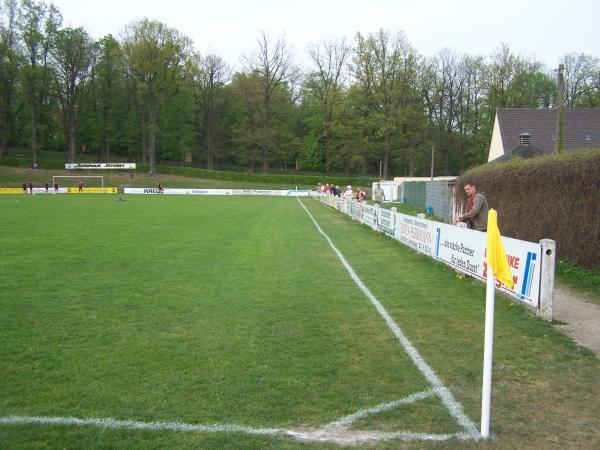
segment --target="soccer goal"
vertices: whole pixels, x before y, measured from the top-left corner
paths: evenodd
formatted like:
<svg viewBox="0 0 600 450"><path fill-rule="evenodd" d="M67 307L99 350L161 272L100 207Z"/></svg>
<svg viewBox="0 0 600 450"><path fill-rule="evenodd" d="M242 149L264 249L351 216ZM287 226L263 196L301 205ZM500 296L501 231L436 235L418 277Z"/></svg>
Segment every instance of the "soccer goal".
<svg viewBox="0 0 600 450"><path fill-rule="evenodd" d="M52 185L58 184L63 187L77 187L79 180L83 181L83 179L86 179L85 183L86 187L99 187L104 188L104 180L103 176L99 175L95 176L83 175L78 176L52 176ZM89 185L87 179L89 179Z"/></svg>

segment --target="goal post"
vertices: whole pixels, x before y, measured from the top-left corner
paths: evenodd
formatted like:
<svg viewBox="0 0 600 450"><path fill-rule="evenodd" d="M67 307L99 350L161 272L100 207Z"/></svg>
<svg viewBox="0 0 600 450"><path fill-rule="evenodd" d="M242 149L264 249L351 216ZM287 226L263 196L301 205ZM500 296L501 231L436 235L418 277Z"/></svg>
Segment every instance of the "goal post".
<svg viewBox="0 0 600 450"><path fill-rule="evenodd" d="M59 178L60 179L79 179L77 180L86 179L98 179L100 180L101 188L104 188L104 177L101 175L94 176L88 175L81 175L79 176L53 176L52 179L52 183L53 185L57 183L58 182L60 186Z"/></svg>

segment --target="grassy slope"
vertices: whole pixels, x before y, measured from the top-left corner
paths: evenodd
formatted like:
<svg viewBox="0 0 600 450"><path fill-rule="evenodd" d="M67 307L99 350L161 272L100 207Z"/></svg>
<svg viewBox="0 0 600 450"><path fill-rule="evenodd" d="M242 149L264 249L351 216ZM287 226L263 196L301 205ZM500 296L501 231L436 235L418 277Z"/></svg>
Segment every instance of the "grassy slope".
<svg viewBox="0 0 600 450"><path fill-rule="evenodd" d="M164 175L150 176L146 174L136 174L131 180L129 173L113 171L111 174L100 171L88 171L80 174L89 175L103 175L105 187L155 187L159 180L164 187L175 188L237 188L260 189L294 189L295 185L280 183L255 183L195 178L171 175ZM77 175L72 171L47 170L41 169L35 170L4 166L0 166L0 187L21 187L23 183L32 180L35 186L43 186L44 182L52 183L52 176L68 176ZM298 186L299 189L314 188L313 186ZM71 180L71 186L76 186L77 179ZM60 183L67 183L61 179Z"/></svg>

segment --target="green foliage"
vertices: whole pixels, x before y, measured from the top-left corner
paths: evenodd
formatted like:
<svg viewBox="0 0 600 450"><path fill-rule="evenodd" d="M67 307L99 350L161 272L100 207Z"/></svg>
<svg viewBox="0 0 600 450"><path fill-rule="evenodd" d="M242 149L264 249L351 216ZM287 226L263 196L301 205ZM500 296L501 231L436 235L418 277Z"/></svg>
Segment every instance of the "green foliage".
<svg viewBox="0 0 600 450"><path fill-rule="evenodd" d="M556 280L578 291L590 294L590 299L600 305L600 268L588 269L579 266L567 259L559 259L556 263Z"/></svg>
<svg viewBox="0 0 600 450"><path fill-rule="evenodd" d="M600 241L598 237L598 219L600 204L600 149L590 149L567 153L563 153L528 159L514 159L501 163L490 163L467 172L458 180L455 191L457 206L467 202L462 194L462 186L469 180L475 181L479 190L485 192L490 207L497 209L502 232L508 236L534 242L547 238L555 240L557 244L557 252L560 257L568 259L583 267L592 268L600 267Z"/></svg>
<svg viewBox="0 0 600 450"><path fill-rule="evenodd" d="M290 169L300 162L313 170L351 175L378 174L382 163L384 177L429 175L431 145L435 147L434 175L454 175L484 163L497 107L555 107L556 76L537 61L514 54L505 44L488 56L459 55L445 48L429 59L418 53L403 33L380 30L367 35L357 34L355 41L335 40L313 44L309 49L312 66L302 80L289 47L283 38L272 40L263 32L256 52L246 58L244 68L233 76L219 55L198 55L188 38L166 24L142 18L126 26L120 37L106 36L92 44L79 27L63 27L59 10L42 0L7 0L0 21L0 158L12 147L30 147L33 161L41 151L69 151L71 156L84 153L97 160L110 160L112 155L147 162L153 172L159 162L181 162L188 159L209 169L234 166L254 170ZM565 104L570 107L596 107L600 105L598 82L599 59L588 54L565 54ZM95 54L86 76L83 62L89 60L89 49ZM69 87L66 78L75 80Z"/></svg>
<svg viewBox="0 0 600 450"><path fill-rule="evenodd" d="M322 167L323 163L323 152L319 144L317 137L311 132L304 137L304 143L302 156L301 160L301 164L302 168L314 169L318 169Z"/></svg>

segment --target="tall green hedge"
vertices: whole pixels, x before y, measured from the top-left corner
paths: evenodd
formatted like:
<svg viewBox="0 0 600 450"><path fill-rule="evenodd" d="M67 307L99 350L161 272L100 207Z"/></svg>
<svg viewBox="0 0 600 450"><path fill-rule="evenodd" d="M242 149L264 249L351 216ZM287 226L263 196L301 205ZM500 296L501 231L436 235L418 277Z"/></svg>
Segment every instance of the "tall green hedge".
<svg viewBox="0 0 600 450"><path fill-rule="evenodd" d="M476 182L478 191L484 191L490 207L497 210L499 226L503 235L534 242L547 237L557 242L557 257L570 259L580 266L591 268L600 266L600 148L571 153L527 159L518 159L503 163L490 163L467 172L458 179L455 192L455 201L464 208L466 201L463 194L463 187L469 181Z"/></svg>

